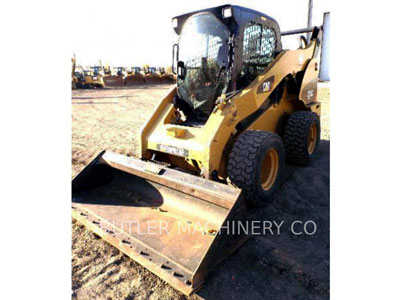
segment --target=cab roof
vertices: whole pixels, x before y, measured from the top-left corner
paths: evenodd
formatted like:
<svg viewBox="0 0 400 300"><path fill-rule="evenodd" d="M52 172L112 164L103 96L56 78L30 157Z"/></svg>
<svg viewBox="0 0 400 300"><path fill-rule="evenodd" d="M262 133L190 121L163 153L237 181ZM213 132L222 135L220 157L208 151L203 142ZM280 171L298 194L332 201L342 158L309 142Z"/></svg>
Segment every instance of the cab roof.
<svg viewBox="0 0 400 300"><path fill-rule="evenodd" d="M223 5L219 6L195 11L177 16L172 19L177 19L177 27L174 28L175 32L179 35L181 32L184 24L187 19L192 16L201 13L208 12L213 14L223 23L224 23L231 32L237 34L241 28L246 24L251 21L256 21L260 23L274 28L276 32L278 37L280 38L280 29L277 21L273 18L265 14L255 10L236 5ZM222 13L224 9L231 7L232 11L232 17L224 18Z"/></svg>

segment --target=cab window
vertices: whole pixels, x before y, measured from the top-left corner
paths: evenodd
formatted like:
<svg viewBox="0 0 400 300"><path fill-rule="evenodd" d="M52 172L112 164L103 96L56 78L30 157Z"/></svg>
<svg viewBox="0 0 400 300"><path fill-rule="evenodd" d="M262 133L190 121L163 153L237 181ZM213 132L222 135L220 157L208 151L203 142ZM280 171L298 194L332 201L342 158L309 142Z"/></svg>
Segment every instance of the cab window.
<svg viewBox="0 0 400 300"><path fill-rule="evenodd" d="M243 42L242 67L238 82L239 88L243 88L249 84L271 63L274 58L276 49L277 40L275 31L267 26L253 22L249 22L244 29Z"/></svg>

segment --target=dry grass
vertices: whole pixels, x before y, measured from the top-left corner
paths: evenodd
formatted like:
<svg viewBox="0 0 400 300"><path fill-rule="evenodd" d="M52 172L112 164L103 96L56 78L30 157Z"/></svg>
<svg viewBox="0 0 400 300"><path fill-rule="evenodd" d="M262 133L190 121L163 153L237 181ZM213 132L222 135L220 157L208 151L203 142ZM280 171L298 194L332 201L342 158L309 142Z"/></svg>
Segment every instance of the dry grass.
<svg viewBox="0 0 400 300"><path fill-rule="evenodd" d="M126 155L135 155L137 147L136 140L136 134L138 129L151 113L153 108L165 94L171 85L158 85L139 89L115 89L93 90L76 90L72 91L72 176L76 175L82 168L90 162L92 158L105 149L111 150Z"/></svg>

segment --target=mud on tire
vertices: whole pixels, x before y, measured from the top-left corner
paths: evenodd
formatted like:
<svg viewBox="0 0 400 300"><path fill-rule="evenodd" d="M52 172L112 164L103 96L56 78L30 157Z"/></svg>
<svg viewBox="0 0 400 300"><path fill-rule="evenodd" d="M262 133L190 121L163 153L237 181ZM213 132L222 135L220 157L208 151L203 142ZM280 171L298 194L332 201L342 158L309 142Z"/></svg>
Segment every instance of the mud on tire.
<svg viewBox="0 0 400 300"><path fill-rule="evenodd" d="M235 142L229 155L227 167L227 172L230 182L243 190L245 197L246 204L253 206L263 206L271 202L273 194L281 183L282 175L284 170L285 156L285 152L283 143L281 139L277 134L269 132L249 130L241 134ZM269 170L274 170L271 174Z"/></svg>
<svg viewBox="0 0 400 300"><path fill-rule="evenodd" d="M318 115L309 111L299 111L291 114L286 124L283 137L286 153L286 158L289 163L306 166L309 165L317 152L319 147L320 137L320 121Z"/></svg>

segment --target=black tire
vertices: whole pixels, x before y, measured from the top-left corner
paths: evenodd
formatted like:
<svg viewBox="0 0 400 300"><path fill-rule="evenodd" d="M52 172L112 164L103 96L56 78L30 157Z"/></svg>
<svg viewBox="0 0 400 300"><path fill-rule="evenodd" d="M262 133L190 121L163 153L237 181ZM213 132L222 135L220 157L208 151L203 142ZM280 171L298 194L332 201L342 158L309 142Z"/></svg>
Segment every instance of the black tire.
<svg viewBox="0 0 400 300"><path fill-rule="evenodd" d="M309 111L299 111L291 114L286 124L283 137L286 153L287 162L294 164L305 166L310 164L318 151L320 140L320 121L317 114ZM315 138L309 138L311 133L310 131L316 130L316 136L312 135ZM310 145L310 139L314 145L312 148Z"/></svg>
<svg viewBox="0 0 400 300"><path fill-rule="evenodd" d="M281 182L285 166L285 151L282 139L277 134L269 132L248 130L241 134L235 142L229 155L227 167L227 172L230 182L234 185L242 189L244 193L246 204L250 206L263 206L268 204L272 201L272 196ZM267 155L273 155L277 160L274 164L273 171L274 175L267 175L268 179L262 182L262 177L265 172L269 172L268 168L261 166L268 166Z"/></svg>

